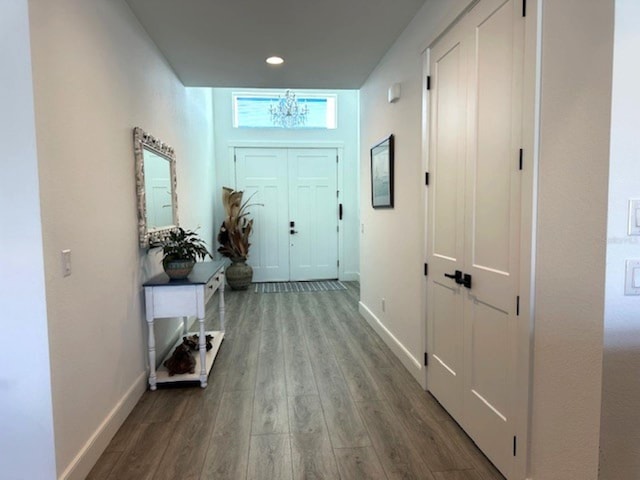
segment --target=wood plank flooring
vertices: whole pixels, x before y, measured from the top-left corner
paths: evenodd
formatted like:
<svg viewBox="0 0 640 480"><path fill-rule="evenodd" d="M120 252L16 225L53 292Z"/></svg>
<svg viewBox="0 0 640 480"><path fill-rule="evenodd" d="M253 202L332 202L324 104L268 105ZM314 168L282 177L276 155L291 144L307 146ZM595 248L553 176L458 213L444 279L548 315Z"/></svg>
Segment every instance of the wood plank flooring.
<svg viewBox="0 0 640 480"><path fill-rule="evenodd" d="M227 332L205 390L195 387L147 391L88 476L89 480L158 479L230 479L255 480L344 479L500 480L504 479L428 392L424 392L388 348L358 313L359 284L349 282L347 291L272 294L226 291ZM217 293L209 307L208 330L217 328Z"/></svg>

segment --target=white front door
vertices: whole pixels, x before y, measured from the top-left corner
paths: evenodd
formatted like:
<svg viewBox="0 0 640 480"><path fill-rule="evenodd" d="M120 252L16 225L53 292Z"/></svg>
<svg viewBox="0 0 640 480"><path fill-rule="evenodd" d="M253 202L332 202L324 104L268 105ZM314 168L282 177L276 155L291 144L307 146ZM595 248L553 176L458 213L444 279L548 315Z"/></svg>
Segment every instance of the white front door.
<svg viewBox="0 0 640 480"><path fill-rule="evenodd" d="M289 149L288 154L289 176L289 216L291 224L290 231L290 279L296 281L338 278L338 209L336 151L331 149Z"/></svg>
<svg viewBox="0 0 640 480"><path fill-rule="evenodd" d="M254 282L272 281L338 279L338 214L336 149L302 149L236 148L235 156L237 189L245 191L245 199L256 192L251 202L263 204L249 209L255 221L248 264L254 268Z"/></svg>
<svg viewBox="0 0 640 480"><path fill-rule="evenodd" d="M482 0L431 49L430 71L432 75L430 168L434 179L429 192L429 229L428 257L432 268L428 279L429 323L431 357L428 387L457 420L486 455L508 479L514 468L514 453L517 338L516 334L520 227L520 186L519 155L521 131L523 20L514 0ZM463 276L455 278L456 269Z"/></svg>
<svg viewBox="0 0 640 480"><path fill-rule="evenodd" d="M271 281L287 281L289 277L289 232L286 228L288 221L288 184L287 149L238 148L235 154L237 189L244 191L244 200L251 198L251 203L262 204L253 206L249 210L254 221L254 230L250 239L251 245L248 263L254 268L254 282Z"/></svg>

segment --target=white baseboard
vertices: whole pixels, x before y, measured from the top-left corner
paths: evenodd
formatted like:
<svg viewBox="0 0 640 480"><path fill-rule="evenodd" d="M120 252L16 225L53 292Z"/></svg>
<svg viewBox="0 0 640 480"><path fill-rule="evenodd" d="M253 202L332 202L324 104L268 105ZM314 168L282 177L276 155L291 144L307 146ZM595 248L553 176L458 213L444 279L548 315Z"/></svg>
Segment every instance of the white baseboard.
<svg viewBox="0 0 640 480"><path fill-rule="evenodd" d="M360 280L358 272L344 272L339 280L342 281L358 281Z"/></svg>
<svg viewBox="0 0 640 480"><path fill-rule="evenodd" d="M382 339L421 386L426 390L426 380L423 370L424 366L408 350L387 328L365 304L359 301L359 312Z"/></svg>
<svg viewBox="0 0 640 480"><path fill-rule="evenodd" d="M111 411L60 476L59 480L81 480L85 479L118 430L135 406L146 389L147 383L147 371L141 373L131 386Z"/></svg>

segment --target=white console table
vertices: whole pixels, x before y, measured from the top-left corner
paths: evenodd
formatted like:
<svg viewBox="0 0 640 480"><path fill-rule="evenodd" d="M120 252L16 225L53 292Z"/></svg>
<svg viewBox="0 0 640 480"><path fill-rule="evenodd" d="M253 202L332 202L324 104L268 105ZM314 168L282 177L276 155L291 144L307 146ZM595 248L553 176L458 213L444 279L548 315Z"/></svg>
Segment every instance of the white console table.
<svg viewBox="0 0 640 480"><path fill-rule="evenodd" d="M164 272L144 283L146 306L146 320L148 324L148 349L150 373L149 378L150 389L155 391L159 383L199 381L202 388L206 387L209 373L224 337L224 318L225 314L224 295L225 278L223 261L197 263L188 278L183 280L171 280ZM196 357L195 373L170 376L166 368L161 364L156 370L156 356L154 326L154 319L183 317L183 335L191 335L187 331L187 321L190 316L195 316L199 323L199 351ZM206 303L217 290L219 290L219 308L220 330L205 332L205 311ZM212 349L206 351L206 334L213 335ZM183 342L181 337L176 345ZM174 351L172 347L169 356Z"/></svg>

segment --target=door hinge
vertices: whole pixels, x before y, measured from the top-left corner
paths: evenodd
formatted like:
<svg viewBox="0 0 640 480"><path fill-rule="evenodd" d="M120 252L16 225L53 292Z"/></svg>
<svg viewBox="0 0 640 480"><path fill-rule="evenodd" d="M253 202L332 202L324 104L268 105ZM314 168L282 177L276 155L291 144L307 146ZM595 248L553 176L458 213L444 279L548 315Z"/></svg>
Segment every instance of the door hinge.
<svg viewBox="0 0 640 480"><path fill-rule="evenodd" d="M340 264L339 260L337 260L337 261L337 265L339 268Z"/></svg>
<svg viewBox="0 0 640 480"><path fill-rule="evenodd" d="M524 155L522 147L519 151L519 170L523 171L523 157Z"/></svg>
<svg viewBox="0 0 640 480"><path fill-rule="evenodd" d="M522 17L526 17L526 14L527 0L522 0Z"/></svg>
<svg viewBox="0 0 640 480"><path fill-rule="evenodd" d="M339 198L339 190L337 190L336 193L336 197Z"/></svg>
<svg viewBox="0 0 640 480"><path fill-rule="evenodd" d="M340 156L336 155L336 163L339 163L339 157Z"/></svg>
<svg viewBox="0 0 640 480"><path fill-rule="evenodd" d="M513 438L513 456L515 457L517 453L517 438L515 435Z"/></svg>
<svg viewBox="0 0 640 480"><path fill-rule="evenodd" d="M520 296L517 296L516 301L516 315L519 316L520 314Z"/></svg>
<svg viewBox="0 0 640 480"><path fill-rule="evenodd" d="M424 276L428 276L428 264L426 263L424 263Z"/></svg>
<svg viewBox="0 0 640 480"><path fill-rule="evenodd" d="M431 76L427 76L426 79L426 90L431 90Z"/></svg>
<svg viewBox="0 0 640 480"><path fill-rule="evenodd" d="M429 186L429 172L425 172L425 185Z"/></svg>
<svg viewBox="0 0 640 480"><path fill-rule="evenodd" d="M337 232L339 232L339 226L337 226Z"/></svg>
<svg viewBox="0 0 640 480"><path fill-rule="evenodd" d="M234 153L234 163L238 162L237 161L237 157Z"/></svg>
<svg viewBox="0 0 640 480"><path fill-rule="evenodd" d="M428 354L426 351L424 354L424 365L427 366L428 366Z"/></svg>

